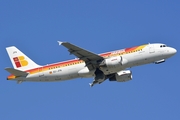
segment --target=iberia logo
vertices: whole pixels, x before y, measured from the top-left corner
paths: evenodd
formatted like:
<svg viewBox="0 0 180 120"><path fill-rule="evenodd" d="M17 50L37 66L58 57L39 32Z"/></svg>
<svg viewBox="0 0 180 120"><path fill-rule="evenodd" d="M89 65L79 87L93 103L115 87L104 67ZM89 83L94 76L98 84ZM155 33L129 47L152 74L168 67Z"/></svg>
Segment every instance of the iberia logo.
<svg viewBox="0 0 180 120"><path fill-rule="evenodd" d="M20 56L18 57L14 57L13 59L17 68L21 67L26 66L28 65L28 61L26 60L25 60L24 56Z"/></svg>

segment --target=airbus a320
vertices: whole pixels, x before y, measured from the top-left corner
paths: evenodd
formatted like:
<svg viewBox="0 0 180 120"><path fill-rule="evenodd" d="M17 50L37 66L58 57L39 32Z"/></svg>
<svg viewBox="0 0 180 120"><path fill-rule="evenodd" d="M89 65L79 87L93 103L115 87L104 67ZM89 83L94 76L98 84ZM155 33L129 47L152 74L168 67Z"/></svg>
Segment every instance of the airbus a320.
<svg viewBox="0 0 180 120"><path fill-rule="evenodd" d="M62 42L58 41L59 45L61 45L67 48L70 54L74 54L77 58L70 60L42 66L37 64L28 57L18 49L14 46L8 47L6 49L14 68L4 68L11 74L6 79L9 80L17 81L17 83L21 83L27 81L40 82L63 81L78 78L86 78L93 77L94 79L92 83L90 83L91 88L94 84L99 84L103 82L108 79L111 81L124 82L128 81L132 79L132 72L127 68L129 68L146 64L153 63L157 64L165 62L166 59L176 54L177 50L164 44L159 43L149 44L142 45L124 49L117 50L100 54L96 54L72 44L68 42Z"/></svg>

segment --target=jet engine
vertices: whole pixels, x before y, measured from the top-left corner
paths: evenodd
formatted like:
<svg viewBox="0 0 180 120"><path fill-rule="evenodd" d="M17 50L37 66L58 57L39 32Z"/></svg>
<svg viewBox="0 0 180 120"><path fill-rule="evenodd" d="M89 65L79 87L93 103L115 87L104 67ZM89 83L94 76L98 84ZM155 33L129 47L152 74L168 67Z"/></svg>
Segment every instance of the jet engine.
<svg viewBox="0 0 180 120"><path fill-rule="evenodd" d="M132 80L132 72L129 70L123 70L118 72L112 77L108 79L111 81L124 82L131 80Z"/></svg>
<svg viewBox="0 0 180 120"><path fill-rule="evenodd" d="M118 67L124 65L128 62L126 59L122 58L122 56L115 56L117 57L113 57L107 58L105 59L101 62L100 67L104 67L111 68Z"/></svg>

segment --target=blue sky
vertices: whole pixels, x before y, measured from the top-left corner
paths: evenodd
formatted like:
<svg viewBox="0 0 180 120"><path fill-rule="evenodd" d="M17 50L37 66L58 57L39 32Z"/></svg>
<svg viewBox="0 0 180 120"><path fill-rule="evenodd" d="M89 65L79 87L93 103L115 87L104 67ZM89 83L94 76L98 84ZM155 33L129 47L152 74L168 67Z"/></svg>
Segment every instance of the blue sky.
<svg viewBox="0 0 180 120"><path fill-rule="evenodd" d="M179 71L178 67L179 63L179 53L166 61L165 63L157 65L153 64L132 68L133 76L133 80L129 82L123 83L105 81L102 85L96 85L91 89L87 83L92 82L92 78L86 79L78 79L61 82L41 83L25 82L19 85L14 82L5 80L9 73L4 70L5 67L13 67L4 48L13 45L17 47L37 63L43 65L75 58L71 56L63 46L58 46L57 40L66 41L70 42L98 54L99 53L144 44L157 42L164 43L179 50L180 28L180 1L176 0L167 1L167 0L112 0L33 0L29 1L17 0L1 0L0 3L0 51L1 57L0 70L1 74L0 79L0 120L7 120L17 119L22 120L37 120L41 119L46 120L55 120L64 119L69 120L76 119L81 120L104 119L124 120L135 119L157 120L161 119L168 120L170 119L175 120L180 120L180 91Z"/></svg>

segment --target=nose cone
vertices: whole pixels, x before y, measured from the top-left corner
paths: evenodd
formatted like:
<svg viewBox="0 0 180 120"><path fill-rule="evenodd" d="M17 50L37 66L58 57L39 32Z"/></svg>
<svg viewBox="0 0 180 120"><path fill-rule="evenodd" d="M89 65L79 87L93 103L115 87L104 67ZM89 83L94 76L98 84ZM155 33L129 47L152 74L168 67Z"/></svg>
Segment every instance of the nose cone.
<svg viewBox="0 0 180 120"><path fill-rule="evenodd" d="M177 53L177 50L174 48L172 48L171 52L173 55Z"/></svg>
<svg viewBox="0 0 180 120"><path fill-rule="evenodd" d="M177 50L175 48L171 48L169 51L171 55L173 55L177 53Z"/></svg>

